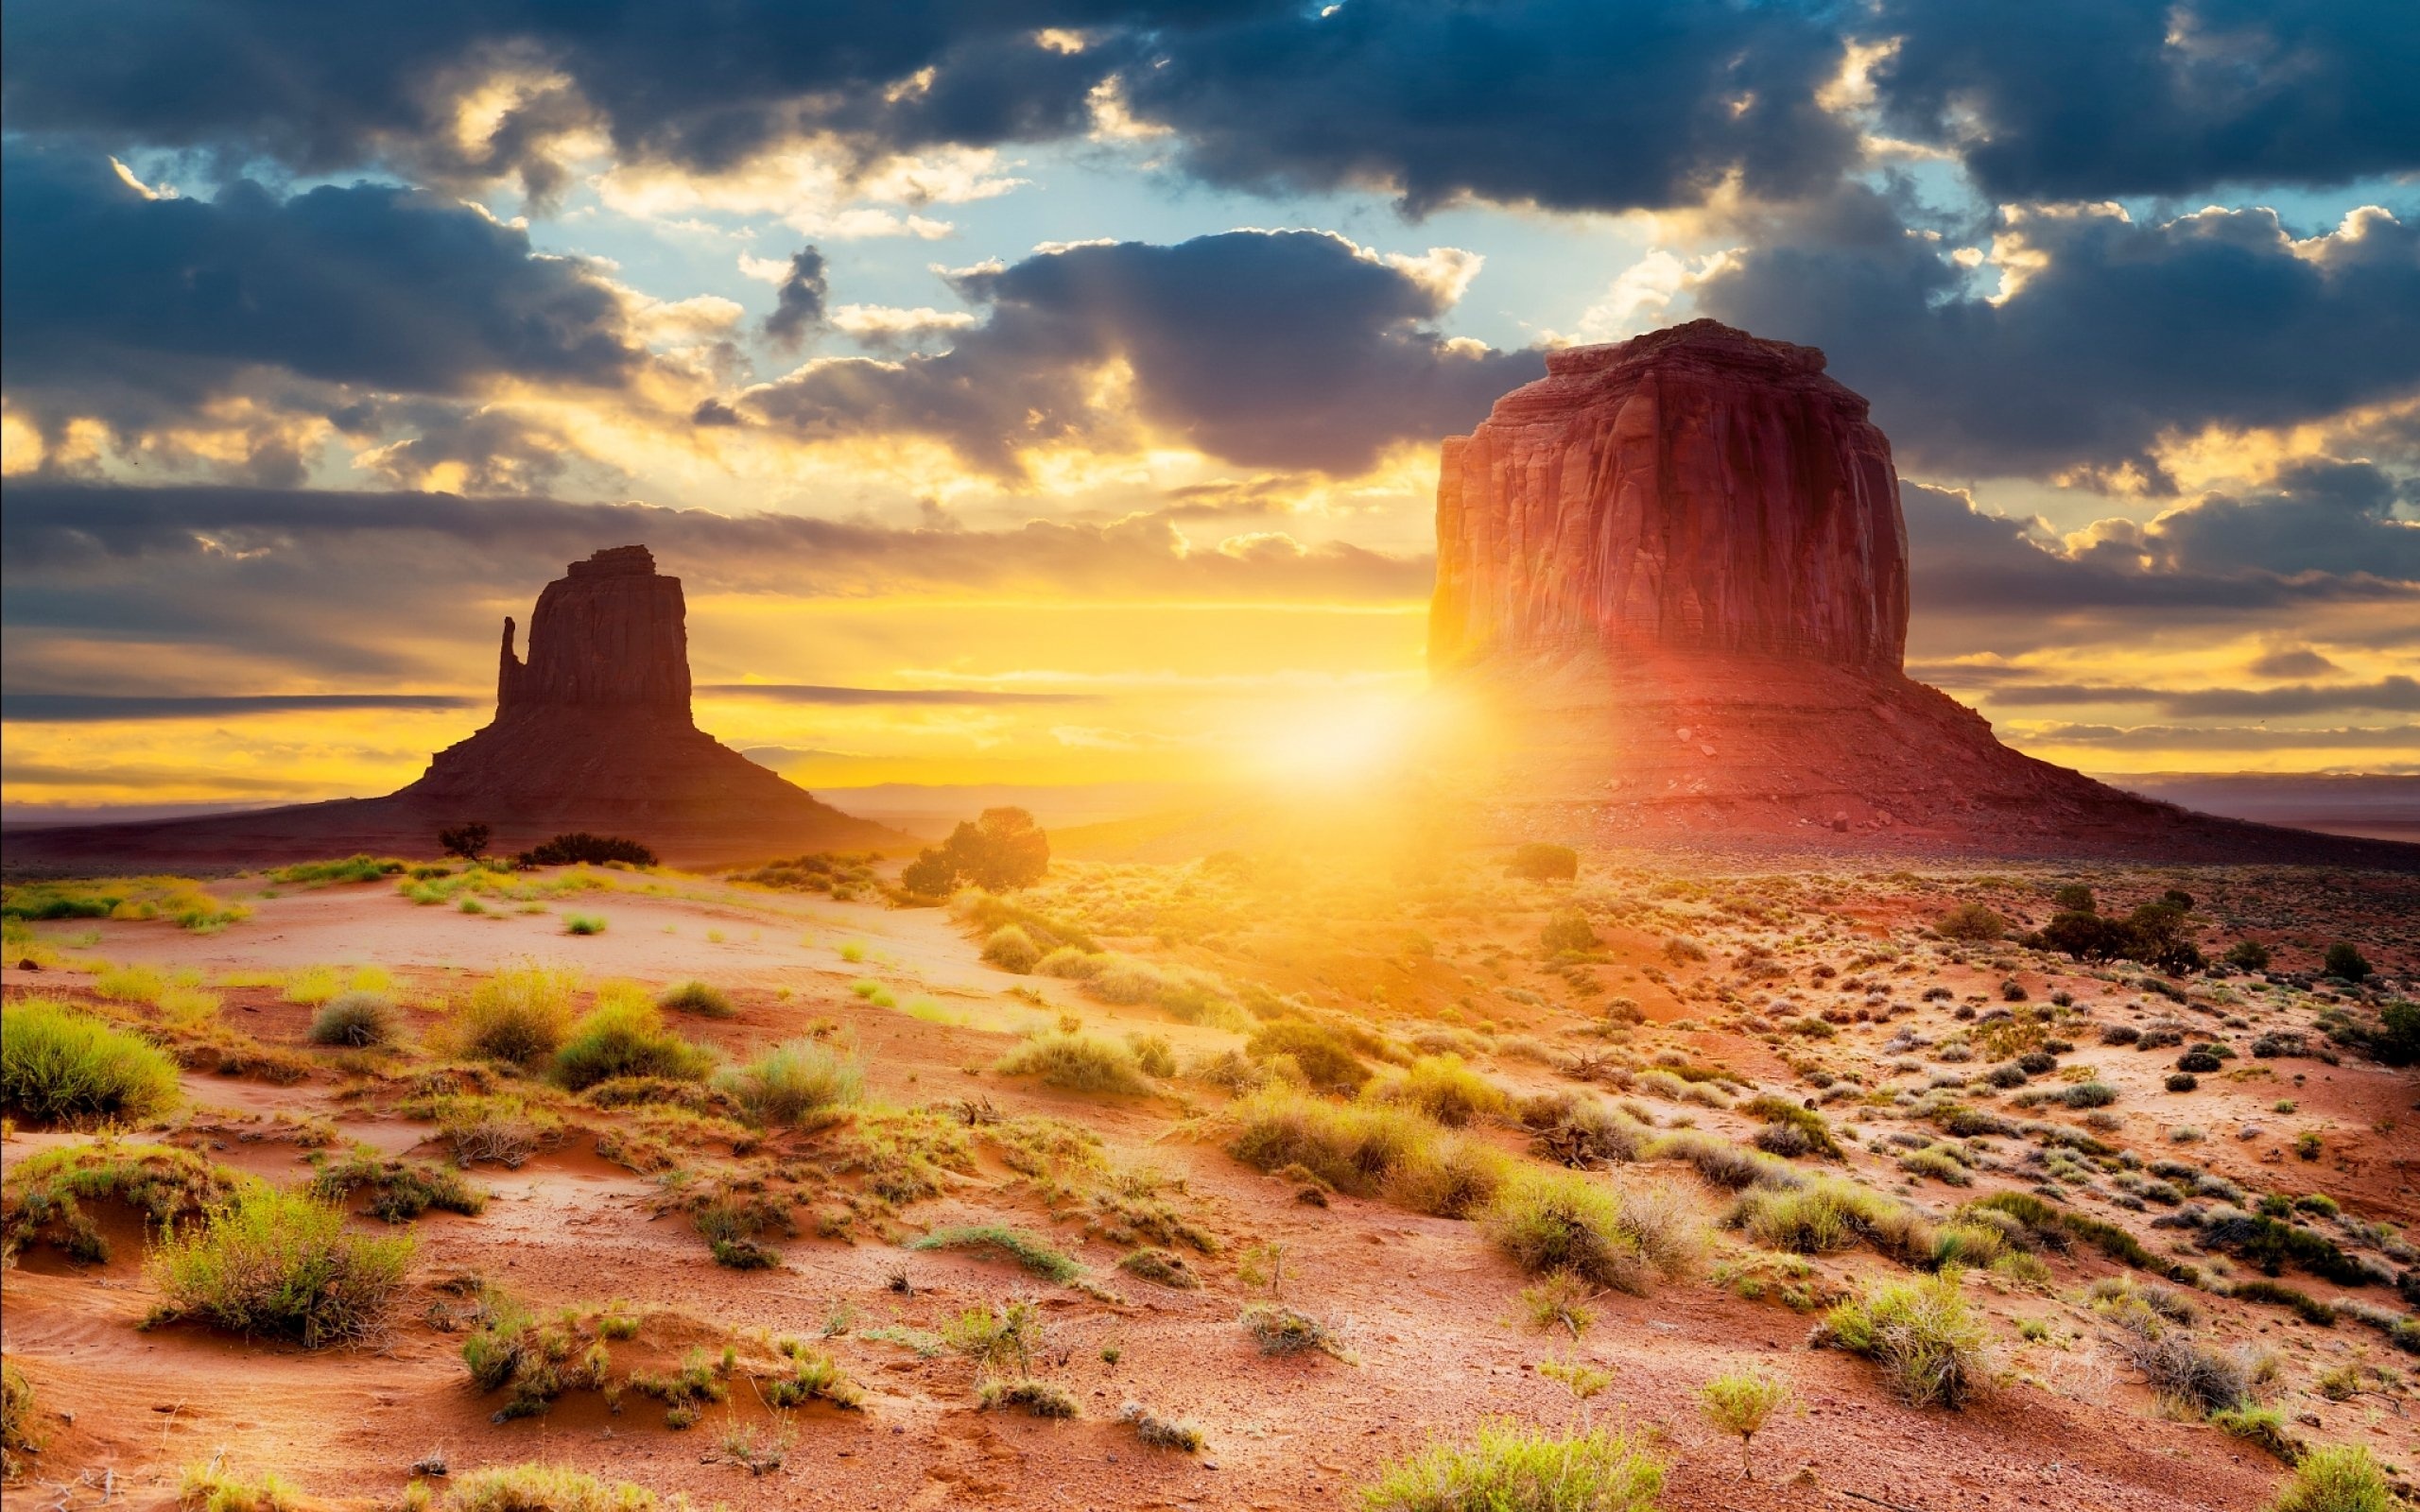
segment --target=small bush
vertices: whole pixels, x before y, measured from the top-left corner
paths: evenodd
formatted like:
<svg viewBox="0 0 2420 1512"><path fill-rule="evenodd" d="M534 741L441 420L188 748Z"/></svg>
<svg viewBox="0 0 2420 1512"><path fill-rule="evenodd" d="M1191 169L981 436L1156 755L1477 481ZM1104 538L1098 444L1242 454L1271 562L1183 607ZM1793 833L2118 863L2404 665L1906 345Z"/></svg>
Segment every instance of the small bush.
<svg viewBox="0 0 2420 1512"><path fill-rule="evenodd" d="M2358 949L2349 943L2341 941L2330 945L2325 954L2324 969L2328 975L2349 982L2360 983L2372 973L2372 966Z"/></svg>
<svg viewBox="0 0 2420 1512"><path fill-rule="evenodd" d="M1566 952L1584 953L1594 949L1600 942L1584 913L1575 908L1557 913L1542 927L1540 938L1542 949L1549 954L1558 954Z"/></svg>
<svg viewBox="0 0 2420 1512"><path fill-rule="evenodd" d="M35 1245L49 1245L78 1264L105 1263L112 1253L107 1237L86 1208L104 1203L123 1205L154 1229L194 1219L233 1196L240 1178L233 1173L188 1150L165 1144L130 1143L106 1139L34 1152L11 1169L0 1204L0 1266Z"/></svg>
<svg viewBox="0 0 2420 1512"><path fill-rule="evenodd" d="M2273 1512L2394 1512L2398 1502L2383 1471L2362 1445L2331 1445L2312 1450L2295 1466L2292 1477L2273 1504Z"/></svg>
<svg viewBox="0 0 2420 1512"><path fill-rule="evenodd" d="M1831 1309L1821 1338L1877 1363L1894 1393L1915 1406L1937 1405L1957 1410L1983 1385L1984 1327L1966 1306L1955 1270L1932 1276L1885 1283Z"/></svg>
<svg viewBox="0 0 2420 1512"><path fill-rule="evenodd" d="M1164 1035L1136 1031L1126 1035L1127 1042L1142 1071L1148 1075L1157 1078L1173 1077L1178 1072L1173 1043Z"/></svg>
<svg viewBox="0 0 2420 1512"><path fill-rule="evenodd" d="M608 1483L569 1466L527 1465L488 1468L462 1476L446 1502L447 1512L655 1512L660 1503L654 1493L631 1483Z"/></svg>
<svg viewBox="0 0 2420 1512"><path fill-rule="evenodd" d="M2199 1086L2198 1076L2190 1073L2179 1071L2169 1074L2165 1079L2165 1088L2169 1092L2183 1093L2195 1091Z"/></svg>
<svg viewBox="0 0 2420 1512"><path fill-rule="evenodd" d="M209 1462L185 1466L180 1479L177 1505L183 1512L302 1512L308 1504L291 1484L274 1472L265 1472L256 1480L244 1479L224 1469L216 1456Z"/></svg>
<svg viewBox="0 0 2420 1512"><path fill-rule="evenodd" d="M1021 925L1011 923L994 930L982 946L981 959L1014 974L1030 973L1044 957L1044 952Z"/></svg>
<svg viewBox="0 0 2420 1512"><path fill-rule="evenodd" d="M977 1389L978 1405L985 1410L1022 1408L1038 1418L1062 1419L1079 1417L1079 1404L1071 1392L1054 1383L1028 1377L985 1381Z"/></svg>
<svg viewBox="0 0 2420 1512"><path fill-rule="evenodd" d="M1741 1438L1745 1477L1754 1480L1750 1449L1752 1438L1792 1396L1788 1383L1754 1371L1737 1371L1708 1381L1699 1392L1702 1414L1718 1432Z"/></svg>
<svg viewBox="0 0 2420 1512"><path fill-rule="evenodd" d="M466 1054L526 1067L555 1054L571 1021L573 998L580 982L578 972L533 964L499 971L475 988L470 997L454 1010L450 1028L459 1049Z"/></svg>
<svg viewBox="0 0 2420 1512"><path fill-rule="evenodd" d="M395 1037L398 1020L393 1005L378 992L346 991L327 1000L315 1015L306 1036L313 1044L352 1048L366 1048L386 1044Z"/></svg>
<svg viewBox="0 0 2420 1512"><path fill-rule="evenodd" d="M1238 1130L1227 1148L1237 1160L1268 1173L1297 1165L1334 1189L1356 1195L1374 1196L1411 1152L1439 1141L1444 1132L1427 1119L1407 1109L1362 1105L1340 1106L1295 1090L1271 1087L1234 1106L1229 1112Z"/></svg>
<svg viewBox="0 0 2420 1512"><path fill-rule="evenodd" d="M1496 1085L1466 1066L1460 1056L1450 1055L1420 1057L1402 1077L1366 1085L1362 1095L1372 1101L1414 1108L1447 1127L1461 1127L1478 1119L1500 1116L1509 1110L1510 1099Z"/></svg>
<svg viewBox="0 0 2420 1512"><path fill-rule="evenodd" d="M1359 1494L1364 1512L1654 1512L1662 1498L1667 1471L1664 1462L1625 1433L1599 1428L1565 1437L1507 1418L1483 1418L1467 1443L1434 1442L1417 1454L1387 1466Z"/></svg>
<svg viewBox="0 0 2420 1512"><path fill-rule="evenodd" d="M617 862L635 867L651 867L657 864L654 851L635 840L576 832L557 835L518 856L518 864L526 868L586 864L602 865Z"/></svg>
<svg viewBox="0 0 2420 1512"><path fill-rule="evenodd" d="M1168 1250L1153 1247L1144 1247L1130 1252L1118 1261L1116 1268L1130 1275L1159 1285L1184 1290L1199 1289L1201 1283L1199 1276L1182 1256Z"/></svg>
<svg viewBox="0 0 2420 1512"><path fill-rule="evenodd" d="M668 1030L658 1008L643 998L626 997L602 1003L576 1023L554 1057L553 1075L562 1086L576 1091L606 1080L626 1077L649 1077L682 1081L702 1080L715 1067L715 1054Z"/></svg>
<svg viewBox="0 0 2420 1512"><path fill-rule="evenodd" d="M382 1157L365 1147L345 1161L325 1166L310 1184L311 1194L331 1202L349 1203L356 1191L367 1189L371 1194L365 1211L387 1222L398 1223L416 1218L431 1208L475 1217L483 1211L489 1197L455 1172L418 1162Z"/></svg>
<svg viewBox="0 0 2420 1512"><path fill-rule="evenodd" d="M1134 1054L1125 1046L1098 1037L1061 1031L1035 1036L997 1061L994 1069L1004 1074L1039 1076L1046 1085L1077 1091L1142 1094L1153 1091Z"/></svg>
<svg viewBox="0 0 2420 1512"><path fill-rule="evenodd" d="M1741 1111L1763 1122L1769 1127L1787 1127L1797 1135L1803 1146L1802 1153L1811 1152L1831 1160L1844 1159L1844 1155L1827 1122L1821 1113L1782 1097L1763 1093L1739 1106Z"/></svg>
<svg viewBox="0 0 2420 1512"><path fill-rule="evenodd" d="M734 1098L743 1114L757 1126L821 1126L862 1100L863 1069L855 1056L812 1039L800 1038L779 1043L744 1065L725 1070L717 1080L717 1089Z"/></svg>
<svg viewBox="0 0 2420 1512"><path fill-rule="evenodd" d="M34 1124L83 1127L108 1123L138 1123L161 1117L182 1102L175 1062L150 1042L49 999L28 998L9 1005L0 1016L0 1106L9 1116Z"/></svg>
<svg viewBox="0 0 2420 1512"><path fill-rule="evenodd" d="M1204 1445L1204 1436L1201 1431L1191 1423L1160 1418L1138 1403L1130 1401L1121 1406L1119 1420L1133 1427L1138 1440L1147 1447L1178 1449L1188 1452L1199 1452Z"/></svg>
<svg viewBox="0 0 2420 1512"><path fill-rule="evenodd" d="M2230 1435L2256 1445L2290 1466L2300 1457L2301 1448L2286 1430L2283 1415L2277 1408L2259 1406L2245 1402L2220 1409L2210 1415L2209 1422Z"/></svg>
<svg viewBox="0 0 2420 1512"><path fill-rule="evenodd" d="M590 936L604 933L609 925L601 916L579 914L570 914L565 919L565 932L574 936Z"/></svg>
<svg viewBox="0 0 2420 1512"><path fill-rule="evenodd" d="M2106 1083L2098 1081L2087 1081L2067 1087L2061 1095L2061 1101L2067 1107L2080 1109L2103 1108L2117 1101L2119 1094L2116 1088Z"/></svg>
<svg viewBox="0 0 2420 1512"><path fill-rule="evenodd" d="M1596 1285L1644 1296L1654 1278L1680 1280L1695 1269L1706 1245L1703 1226L1686 1199L1677 1189L1657 1182L1617 1187L1573 1172L1518 1168L1511 1175L1484 1216L1491 1237L1499 1247L1532 1275L1565 1270Z"/></svg>
<svg viewBox="0 0 2420 1512"><path fill-rule="evenodd" d="M1273 1355L1317 1350L1343 1359L1347 1353L1339 1335L1327 1323L1307 1313L1273 1301L1249 1304L1238 1316L1238 1323L1253 1337L1262 1353Z"/></svg>
<svg viewBox="0 0 2420 1512"><path fill-rule="evenodd" d="M669 1012L682 1012L711 1019L727 1019L735 1017L737 1011L729 996L721 990L700 981L692 980L668 988L656 999L658 1007Z"/></svg>
<svg viewBox="0 0 2420 1512"><path fill-rule="evenodd" d="M1936 1238L1928 1222L1912 1208L1884 1194L1844 1180L1824 1178L1792 1190L1757 1190L1743 1195L1729 1220L1767 1246L1803 1254L1829 1253L1866 1244L1882 1253L1909 1262L1930 1253Z"/></svg>
<svg viewBox="0 0 2420 1512"><path fill-rule="evenodd" d="M1578 852L1571 847L1543 842L1529 842L1519 846L1508 862L1505 868L1507 876L1529 881L1576 880L1579 863Z"/></svg>
<svg viewBox="0 0 2420 1512"><path fill-rule="evenodd" d="M1081 1268L1075 1260L1038 1236L997 1224L943 1228L916 1240L911 1247L923 1250L983 1250L1010 1259L1029 1273L1062 1284L1081 1276Z"/></svg>
<svg viewBox="0 0 2420 1512"><path fill-rule="evenodd" d="M1720 1138L1688 1129L1661 1137L1645 1146L1641 1154L1651 1160L1675 1159L1687 1162L1708 1183L1732 1192L1757 1186L1789 1189L1802 1185L1805 1177L1784 1162Z"/></svg>
<svg viewBox="0 0 2420 1512"><path fill-rule="evenodd" d="M1978 903L1969 902L1957 905L1935 923L1935 932L1945 938L1965 942L1987 943L2004 938L2008 929L2008 921L1994 910Z"/></svg>
<svg viewBox="0 0 2420 1512"><path fill-rule="evenodd" d="M458 1161L466 1165L488 1160L516 1169L541 1149L550 1147L562 1138L562 1120L549 1109L517 1095L443 1095L406 1106L434 1119L441 1138L449 1143Z"/></svg>
<svg viewBox="0 0 2420 1512"><path fill-rule="evenodd" d="M369 1237L349 1231L343 1208L301 1193L257 1184L243 1189L233 1201L211 1211L198 1228L171 1235L152 1255L147 1270L164 1297L158 1321L192 1316L236 1333L291 1338L307 1348L368 1338L377 1331L403 1280L416 1248L410 1237Z"/></svg>
<svg viewBox="0 0 2420 1512"><path fill-rule="evenodd" d="M1261 1024L1247 1040L1246 1055L1257 1063L1282 1056L1290 1058L1307 1083L1319 1089L1348 1094L1357 1093L1373 1074L1346 1035L1325 1025L1294 1019L1283 1019Z"/></svg>
<svg viewBox="0 0 2420 1512"><path fill-rule="evenodd" d="M0 1478L14 1479L21 1469L15 1454L39 1451L43 1443L34 1427L37 1418L37 1395L30 1378L12 1361L0 1361Z"/></svg>

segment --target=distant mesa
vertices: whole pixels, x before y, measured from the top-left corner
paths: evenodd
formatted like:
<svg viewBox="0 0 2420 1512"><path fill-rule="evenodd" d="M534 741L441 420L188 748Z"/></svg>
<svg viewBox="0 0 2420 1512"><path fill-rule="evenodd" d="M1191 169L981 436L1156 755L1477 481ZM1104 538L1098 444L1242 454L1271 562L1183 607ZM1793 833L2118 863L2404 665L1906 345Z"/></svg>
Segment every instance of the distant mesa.
<svg viewBox="0 0 2420 1512"><path fill-rule="evenodd" d="M2001 852L2326 859L2412 866L2420 850L2205 817L2130 795L2005 747L1980 715L1904 674L1910 557L1891 449L1863 399L1825 373L1824 353L1700 319L1617 343L1550 352L1547 376L1502 397L1474 434L1443 442L1437 507L1438 568L1428 643L1433 679L1491 713L1497 739L1478 780L1495 829L1603 842L1858 840Z"/></svg>
<svg viewBox="0 0 2420 1512"><path fill-rule="evenodd" d="M179 820L14 832L6 848L10 871L254 865L361 850L416 855L432 852L436 829L475 820L492 826L491 850L511 854L558 833L583 831L639 839L671 865L713 865L823 850L888 849L914 843L900 832L841 813L696 728L691 712L683 594L679 578L660 574L645 545L599 550L543 590L529 622L526 662L514 652L514 621L505 620L493 721L434 756L424 777L392 795Z"/></svg>

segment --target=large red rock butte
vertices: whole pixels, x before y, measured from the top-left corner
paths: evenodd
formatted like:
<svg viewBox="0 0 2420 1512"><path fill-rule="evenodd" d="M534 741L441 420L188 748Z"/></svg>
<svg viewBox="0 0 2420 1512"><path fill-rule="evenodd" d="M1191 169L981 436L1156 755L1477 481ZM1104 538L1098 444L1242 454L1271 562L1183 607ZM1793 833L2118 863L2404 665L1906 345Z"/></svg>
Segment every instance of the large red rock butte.
<svg viewBox="0 0 2420 1512"><path fill-rule="evenodd" d="M1499 734L1479 795L1506 832L1586 833L1600 842L1841 842L2008 852L2361 860L2409 866L2420 850L2204 817L2131 796L2001 746L1981 715L1903 674L1909 610L1909 554L1891 449L1863 399L1825 373L1824 353L1701 319L1622 342L1550 352L1547 376L1503 397L1474 434L1443 442L1437 509L1438 574L1430 621L1429 665L1439 685L1472 696Z"/></svg>
<svg viewBox="0 0 2420 1512"><path fill-rule="evenodd" d="M581 831L637 839L675 865L704 866L826 850L877 849L912 844L906 834L841 813L696 728L691 713L683 594L679 578L659 574L646 546L599 550L543 590L529 626L527 661L514 655L512 619L505 620L494 719L434 757L422 779L389 796L188 819L22 832L9 836L10 870L250 865L366 851L415 855L432 852L438 828L475 821L492 826L491 850L509 854L558 833Z"/></svg>

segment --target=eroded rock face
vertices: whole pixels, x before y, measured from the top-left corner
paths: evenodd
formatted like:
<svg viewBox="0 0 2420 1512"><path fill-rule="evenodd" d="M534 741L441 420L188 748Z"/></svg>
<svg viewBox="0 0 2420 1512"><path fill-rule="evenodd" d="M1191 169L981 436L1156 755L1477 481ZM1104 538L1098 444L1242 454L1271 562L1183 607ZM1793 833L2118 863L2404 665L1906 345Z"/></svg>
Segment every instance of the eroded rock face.
<svg viewBox="0 0 2420 1512"><path fill-rule="evenodd" d="M530 622L528 660L525 665L513 653L513 620L506 619L497 694L499 718L540 708L615 708L688 719L691 686L686 657L685 607L680 579L657 573L651 553L643 544L606 549L569 565L566 575L543 590Z"/></svg>
<svg viewBox="0 0 2420 1512"><path fill-rule="evenodd" d="M1824 354L1703 319L1621 343L1550 352L1547 377L1506 395L1473 435L1444 441L1438 508L1439 575L1430 625L1431 667L1445 671L1503 653L1547 655L1598 647L1613 657L1704 652L1810 659L1840 667L1899 669L1908 612L1907 551L1889 442L1868 418L1867 402L1824 373Z"/></svg>

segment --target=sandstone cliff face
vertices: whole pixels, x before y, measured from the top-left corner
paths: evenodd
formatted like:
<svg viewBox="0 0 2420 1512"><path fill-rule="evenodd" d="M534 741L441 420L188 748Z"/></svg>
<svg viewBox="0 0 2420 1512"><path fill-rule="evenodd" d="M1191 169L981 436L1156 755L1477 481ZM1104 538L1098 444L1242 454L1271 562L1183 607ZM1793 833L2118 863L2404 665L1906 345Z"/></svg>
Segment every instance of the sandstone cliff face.
<svg viewBox="0 0 2420 1512"><path fill-rule="evenodd" d="M658 574L648 548L634 544L597 552L544 589L531 618L527 664L513 655L513 620L506 619L498 685L499 718L533 709L577 707L612 708L688 720L691 686L686 657L684 599L679 578Z"/></svg>
<svg viewBox="0 0 2420 1512"><path fill-rule="evenodd" d="M1867 402L1824 373L1824 354L1703 319L1617 344L1550 352L1547 377L1505 396L1475 434L1444 442L1438 506L1439 574L1430 624L1431 668L1445 672L1504 653L1533 658L1598 648L1614 658L1702 652L1812 659L1834 666L1898 670L1908 611L1907 552L1889 443L1867 418Z"/></svg>

